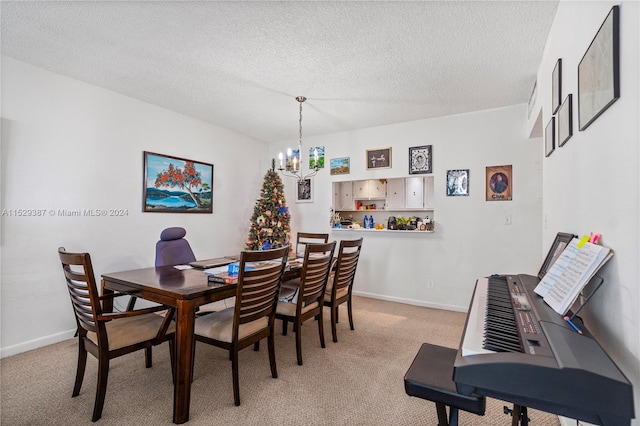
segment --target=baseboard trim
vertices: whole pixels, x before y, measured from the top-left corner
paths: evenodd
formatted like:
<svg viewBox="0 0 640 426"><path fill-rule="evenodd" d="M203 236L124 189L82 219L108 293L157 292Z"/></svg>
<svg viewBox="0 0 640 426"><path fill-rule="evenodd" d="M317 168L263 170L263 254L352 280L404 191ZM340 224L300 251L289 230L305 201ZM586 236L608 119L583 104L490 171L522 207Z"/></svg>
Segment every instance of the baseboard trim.
<svg viewBox="0 0 640 426"><path fill-rule="evenodd" d="M0 359L46 346L70 339L75 335L76 329L74 329L46 336L4 348L0 348Z"/></svg>
<svg viewBox="0 0 640 426"><path fill-rule="evenodd" d="M460 312L468 312L468 307L466 306L462 307L453 305L441 304L426 302L419 300L395 297L365 292L357 291L353 290L353 295L359 296L394 302L424 307L446 310Z"/></svg>

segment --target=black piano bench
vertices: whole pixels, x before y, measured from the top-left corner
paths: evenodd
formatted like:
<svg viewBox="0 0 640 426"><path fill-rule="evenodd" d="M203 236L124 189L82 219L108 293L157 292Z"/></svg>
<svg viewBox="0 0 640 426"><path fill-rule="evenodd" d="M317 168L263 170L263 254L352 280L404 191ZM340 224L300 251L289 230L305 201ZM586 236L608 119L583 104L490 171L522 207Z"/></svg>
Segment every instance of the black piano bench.
<svg viewBox="0 0 640 426"><path fill-rule="evenodd" d="M424 343L421 347L413 362L404 377L405 390L408 395L417 397L435 402L438 415L438 426L458 426L458 409L484 416L486 404L485 397L477 395L466 396L458 393L456 389L456 385L452 378L457 350L440 346ZM446 406L450 406L450 414L447 420Z"/></svg>

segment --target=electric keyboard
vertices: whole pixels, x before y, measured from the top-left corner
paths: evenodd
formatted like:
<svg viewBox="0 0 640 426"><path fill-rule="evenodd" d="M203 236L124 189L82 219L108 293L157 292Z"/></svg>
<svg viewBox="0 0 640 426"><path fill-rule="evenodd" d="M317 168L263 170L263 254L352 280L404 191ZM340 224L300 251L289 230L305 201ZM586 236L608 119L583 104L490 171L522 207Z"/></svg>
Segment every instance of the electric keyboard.
<svg viewBox="0 0 640 426"><path fill-rule="evenodd" d="M582 324L578 322L582 334L578 333L539 297L533 290L539 281L538 277L523 274L479 278L477 282L454 367L454 378L458 392L468 396L474 393L507 401L521 407L528 407L599 425L629 425L634 416L633 393L631 384Z"/></svg>

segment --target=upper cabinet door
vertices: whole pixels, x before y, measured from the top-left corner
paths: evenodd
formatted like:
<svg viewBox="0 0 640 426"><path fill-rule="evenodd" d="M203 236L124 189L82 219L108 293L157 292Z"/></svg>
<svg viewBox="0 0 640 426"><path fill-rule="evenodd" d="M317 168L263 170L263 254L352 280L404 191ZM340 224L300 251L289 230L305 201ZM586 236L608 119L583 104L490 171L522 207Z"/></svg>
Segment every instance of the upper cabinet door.
<svg viewBox="0 0 640 426"><path fill-rule="evenodd" d="M401 209L405 207L405 183L404 179L389 179L387 183L387 189L386 210Z"/></svg>
<svg viewBox="0 0 640 426"><path fill-rule="evenodd" d="M382 183L380 180L376 179L377 180L369 180L369 198L386 198L386 183Z"/></svg>
<svg viewBox="0 0 640 426"><path fill-rule="evenodd" d="M342 210L353 210L354 208L353 195L353 191L352 193L353 187L352 182L342 182L340 185L340 201L341 199L340 205Z"/></svg>
<svg viewBox="0 0 640 426"><path fill-rule="evenodd" d="M421 209L425 207L424 200L424 179L421 177L410 177L405 179L406 186L405 201L405 207L408 208Z"/></svg>
<svg viewBox="0 0 640 426"><path fill-rule="evenodd" d="M369 182L371 181L354 181L353 184L353 193L354 199L365 199L369 198Z"/></svg>

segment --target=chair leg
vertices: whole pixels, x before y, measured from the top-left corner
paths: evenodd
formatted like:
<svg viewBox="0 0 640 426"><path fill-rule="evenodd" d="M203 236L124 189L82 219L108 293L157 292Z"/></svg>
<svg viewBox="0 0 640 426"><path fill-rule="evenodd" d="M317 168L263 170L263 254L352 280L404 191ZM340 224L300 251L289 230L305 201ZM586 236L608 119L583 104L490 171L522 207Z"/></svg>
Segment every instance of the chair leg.
<svg viewBox="0 0 640 426"><path fill-rule="evenodd" d="M438 426L449 426L449 423L445 405L441 403L436 403L436 406L438 418Z"/></svg>
<svg viewBox="0 0 640 426"><path fill-rule="evenodd" d="M230 350L232 361L232 378L233 382L234 402L235 405L238 406L240 405L239 381L238 360L238 351L235 347Z"/></svg>
<svg viewBox="0 0 640 426"><path fill-rule="evenodd" d="M337 342L337 322L338 310L338 306L337 305L331 307L331 320L332 332L333 342Z"/></svg>
<svg viewBox="0 0 640 426"><path fill-rule="evenodd" d="M294 327L295 327L296 331L295 333L296 337L296 347L297 361L298 365L303 365L302 356L302 350L301 345L302 347L301 330L301 324L299 319L296 319Z"/></svg>
<svg viewBox="0 0 640 426"><path fill-rule="evenodd" d="M254 343L254 351L259 351L260 347L260 341L258 341Z"/></svg>
<svg viewBox="0 0 640 426"><path fill-rule="evenodd" d="M105 355L100 355L98 361L98 373L97 388L95 400L93 413L92 422L95 422L101 418L103 408L106 394L106 389L108 380L109 366L109 358Z"/></svg>
<svg viewBox="0 0 640 426"><path fill-rule="evenodd" d="M82 384L85 371L86 364L87 358L87 353L86 349L84 345L84 340L81 338L79 338L79 345L77 365L76 378L72 394L72 398L78 395L80 391Z"/></svg>
<svg viewBox="0 0 640 426"><path fill-rule="evenodd" d="M268 348L270 365L272 376L272 378L277 378L278 376L276 363L275 350L275 342L274 331L272 327L270 334L267 338L268 342Z"/></svg>
<svg viewBox="0 0 640 426"><path fill-rule="evenodd" d="M150 346L146 348L145 349L145 367L147 368L151 368L152 366L152 347Z"/></svg>
<svg viewBox="0 0 640 426"><path fill-rule="evenodd" d="M321 308L320 313L320 314L316 316L317 321L318 325L318 329L321 346L323 348L325 348L324 330L323 325L322 309Z"/></svg>
<svg viewBox="0 0 640 426"><path fill-rule="evenodd" d="M351 330L354 330L353 316L352 313L352 300L350 297L347 304L348 310L348 316Z"/></svg>
<svg viewBox="0 0 640 426"><path fill-rule="evenodd" d="M288 321L285 319L283 319L282 322L282 335L285 336L287 335L288 327Z"/></svg>

